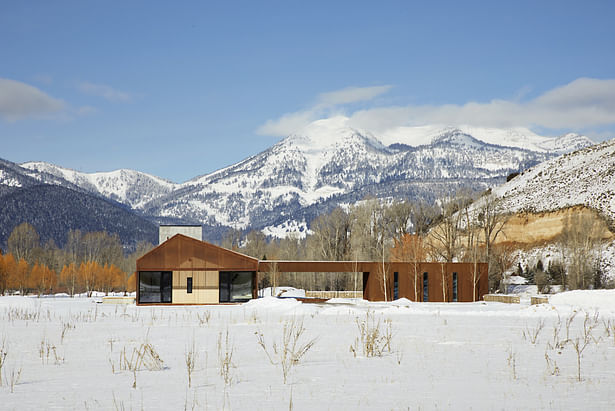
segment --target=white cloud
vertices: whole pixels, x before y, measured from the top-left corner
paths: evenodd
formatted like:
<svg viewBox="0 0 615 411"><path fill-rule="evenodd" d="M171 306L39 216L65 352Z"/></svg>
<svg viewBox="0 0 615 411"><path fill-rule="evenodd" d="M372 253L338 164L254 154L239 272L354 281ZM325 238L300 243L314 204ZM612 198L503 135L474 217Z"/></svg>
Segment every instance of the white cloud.
<svg viewBox="0 0 615 411"><path fill-rule="evenodd" d="M21 82L4 78L0 78L0 116L7 121L12 122L29 117L42 117L57 113L61 111L65 108L65 103L61 100L53 98L37 88Z"/></svg>
<svg viewBox="0 0 615 411"><path fill-rule="evenodd" d="M107 85L101 84L96 84L88 82L83 82L78 85L79 90L84 93L90 95L100 97L112 102L129 102L132 100L133 96L129 93L117 90Z"/></svg>
<svg viewBox="0 0 615 411"><path fill-rule="evenodd" d="M324 116L330 116L339 114L338 106L353 103L370 100L390 90L392 86L386 85L384 86L362 87L350 87L330 92L321 93L318 97L317 101L312 107L302 110L296 112L288 113L277 119L271 119L267 121L257 129L257 133L262 135L281 136L286 136L300 129L306 125Z"/></svg>
<svg viewBox="0 0 615 411"><path fill-rule="evenodd" d="M534 98L523 100L529 90L524 91L511 100L497 99L486 102L471 101L464 104L422 105L414 105L379 107L359 110L349 114L349 125L371 131L380 134L393 131L402 127L436 124L440 125L490 127L503 128L522 127L526 128L567 129L582 131L591 128L615 125L615 79L602 79L580 78L565 85L549 90ZM256 131L261 134L280 136L288 135L312 121L325 117L330 117L337 106L353 102L369 100L391 89L390 85L378 87L351 88L320 94L316 104L308 109L284 115L278 119L269 120Z"/></svg>
<svg viewBox="0 0 615 411"><path fill-rule="evenodd" d="M413 125L438 124L453 125L468 125L484 127L542 127L550 129L579 129L615 124L615 80L609 79L605 80L584 78L580 78L568 84L549 90L535 98L525 101L495 99L487 103L469 102L462 105L446 104L437 106L429 105L415 105L369 109L358 111L351 116L351 124L369 129L375 132L381 132L398 127Z"/></svg>
<svg viewBox="0 0 615 411"><path fill-rule="evenodd" d="M313 109L311 110L301 111L292 113L288 113L277 119L267 121L257 129L257 133L262 135L281 136L286 136L298 130L318 118L318 114L323 112L320 110Z"/></svg>

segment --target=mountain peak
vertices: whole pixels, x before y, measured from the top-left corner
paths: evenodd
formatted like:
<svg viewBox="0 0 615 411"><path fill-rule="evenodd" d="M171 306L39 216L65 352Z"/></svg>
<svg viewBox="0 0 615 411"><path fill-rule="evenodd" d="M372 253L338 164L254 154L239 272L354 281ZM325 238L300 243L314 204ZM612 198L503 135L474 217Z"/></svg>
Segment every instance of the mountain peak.
<svg viewBox="0 0 615 411"><path fill-rule="evenodd" d="M432 145L441 145L443 144L455 146L463 146L480 147L486 145L485 143L475 138L470 135L465 133L459 129L447 129L440 135L436 137L432 140Z"/></svg>
<svg viewBox="0 0 615 411"><path fill-rule="evenodd" d="M288 136L284 141L292 143L298 146L302 150L311 152L324 150L336 146L345 142L356 138L360 138L373 147L381 149L384 148L383 144L369 132L355 128L350 126L348 117L342 116L337 116L329 118L315 121L305 126L296 132Z"/></svg>

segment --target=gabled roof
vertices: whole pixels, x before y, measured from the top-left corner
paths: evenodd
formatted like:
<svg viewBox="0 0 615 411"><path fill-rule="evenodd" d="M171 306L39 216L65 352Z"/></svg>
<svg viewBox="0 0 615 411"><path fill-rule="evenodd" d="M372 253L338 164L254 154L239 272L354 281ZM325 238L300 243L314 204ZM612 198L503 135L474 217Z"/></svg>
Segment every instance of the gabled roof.
<svg viewBox="0 0 615 411"><path fill-rule="evenodd" d="M199 270L203 271L212 270L247 271L256 271L258 267L258 259L202 241L180 234L176 234L137 260L137 271L162 271L185 270Z"/></svg>

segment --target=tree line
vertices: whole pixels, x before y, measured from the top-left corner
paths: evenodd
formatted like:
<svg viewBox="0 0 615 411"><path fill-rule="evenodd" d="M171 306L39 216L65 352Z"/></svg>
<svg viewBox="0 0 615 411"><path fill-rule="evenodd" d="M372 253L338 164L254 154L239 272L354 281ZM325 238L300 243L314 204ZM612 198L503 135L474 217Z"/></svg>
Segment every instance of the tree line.
<svg viewBox="0 0 615 411"><path fill-rule="evenodd" d="M507 279L514 271L522 244L501 237L510 216L500 200L491 195L490 191L480 193L462 191L452 194L442 195L434 202L367 199L352 206L336 208L312 221L309 234L304 239L292 234L283 239L269 239L260 231L243 232L239 230L230 230L223 239L222 246L260 259L281 260L397 261L407 262L414 266L415 286L419 275L419 262L450 262L489 263L489 287L491 292L506 292ZM529 284L537 284L541 290L548 291L550 286L558 284L564 289L601 288L611 286L600 269L601 247L602 243L598 231L599 224L596 217L589 214L579 214L570 216L555 243L561 253L536 278L528 277ZM360 290L355 273L300 273L276 273L264 275L259 286L264 287L276 283L314 290ZM478 284L480 274L475 263L474 284ZM443 277L443 284L447 284L449 279ZM387 274L383 263L383 271Z"/></svg>
<svg viewBox="0 0 615 411"><path fill-rule="evenodd" d="M41 245L39 235L30 223L22 223L14 228L7 241L7 250L0 254L0 294L10 291L25 294L32 293L41 294L65 292L71 295L78 293L86 293L90 295L94 290L106 292L117 291L129 292L135 290L134 272L137 258L154 247L151 243L138 243L135 251L128 251L122 245L117 235L104 232L82 232L78 230L72 230L67 233L67 241L63 247L58 247L52 239Z"/></svg>
<svg viewBox="0 0 615 411"><path fill-rule="evenodd" d="M423 261L454 262L489 263L489 290L506 292L506 277L514 272L520 246L510 239L497 241L509 218L501 203L487 192L480 194L464 191L439 197L436 202L367 199L351 206L339 207L319 216L311 222L309 233L302 239L295 232L282 239L268 238L260 231L228 230L221 243L223 247L265 260L382 261L383 274L387 276L385 261L409 262L414 268L416 286L419 273L418 264ZM154 247L151 243L139 243L134 252L124 249L117 235L100 232L68 231L65 246L59 247L51 240L42 245L35 229L27 222L15 227L8 240L6 253L0 254L0 294L8 290L29 293L67 292L71 295L95 291L134 291L136 283L133 276L137 259ZM556 243L560 251L560 257L551 261L547 270L541 264L534 267L517 267L516 271L543 290L559 283L564 289L599 288L611 285L600 270L601 242L596 219L586 213L570 216ZM262 274L259 287L289 285L310 290L362 290L362 284L355 273L273 273ZM474 285L478 283L480 272L475 268ZM450 279L442 278L444 285Z"/></svg>

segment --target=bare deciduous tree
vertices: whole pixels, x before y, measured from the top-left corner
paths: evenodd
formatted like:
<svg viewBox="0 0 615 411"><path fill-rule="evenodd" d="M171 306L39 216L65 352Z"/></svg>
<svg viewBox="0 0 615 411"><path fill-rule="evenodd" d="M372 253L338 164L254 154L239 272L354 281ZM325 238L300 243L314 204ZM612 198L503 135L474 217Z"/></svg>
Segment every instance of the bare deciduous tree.
<svg viewBox="0 0 615 411"><path fill-rule="evenodd" d="M594 248L599 241L599 236L597 220L594 215L587 213L575 213L568 217L565 223L560 239L563 253L568 257L565 259L568 272L568 286L572 289L584 289L589 287L592 283L596 257Z"/></svg>
<svg viewBox="0 0 615 411"><path fill-rule="evenodd" d="M18 261L23 259L29 264L34 264L34 252L40 245L40 238L35 228L31 224L24 222L14 228L9 237L7 242L8 250L15 258Z"/></svg>

